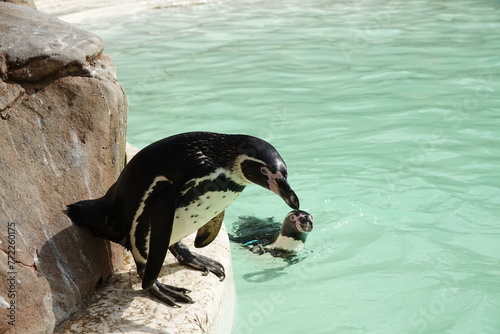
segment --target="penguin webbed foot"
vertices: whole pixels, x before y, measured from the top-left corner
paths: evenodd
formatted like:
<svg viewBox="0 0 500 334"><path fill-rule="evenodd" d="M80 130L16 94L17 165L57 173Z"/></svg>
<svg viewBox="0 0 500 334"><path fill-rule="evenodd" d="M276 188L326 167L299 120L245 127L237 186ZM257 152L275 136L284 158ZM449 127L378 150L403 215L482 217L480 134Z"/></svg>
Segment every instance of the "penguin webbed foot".
<svg viewBox="0 0 500 334"><path fill-rule="evenodd" d="M225 279L225 272L224 267L220 263L205 256L192 252L183 244L183 243L179 242L172 245L169 249L176 258L179 263L186 265L190 267L198 270L203 271L203 275L207 275L211 272L214 274L222 281Z"/></svg>
<svg viewBox="0 0 500 334"><path fill-rule="evenodd" d="M152 295L168 305L174 307L181 307L175 302L184 303L195 303L187 294L190 290L161 283L157 280L156 280L152 287L147 290L152 294Z"/></svg>
<svg viewBox="0 0 500 334"><path fill-rule="evenodd" d="M195 303L187 294L191 292L191 291L187 289L169 285L161 283L157 280L155 280L152 286L146 290L155 297L166 304L173 307L181 307L175 302L184 303ZM145 265L141 263L136 262L138 273L142 280L144 276Z"/></svg>

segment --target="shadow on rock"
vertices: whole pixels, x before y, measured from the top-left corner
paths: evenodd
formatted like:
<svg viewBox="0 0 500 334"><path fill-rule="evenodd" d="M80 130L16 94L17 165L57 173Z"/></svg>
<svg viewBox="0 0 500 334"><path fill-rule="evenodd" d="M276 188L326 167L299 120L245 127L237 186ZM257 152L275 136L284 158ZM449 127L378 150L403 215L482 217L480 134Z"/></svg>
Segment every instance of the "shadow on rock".
<svg viewBox="0 0 500 334"><path fill-rule="evenodd" d="M55 318L56 324L66 319L68 314L72 314L78 311L83 303L94 290L97 283L105 280L113 273L112 258L112 251L109 242L95 238L87 231L83 231L74 226L69 226L56 234L45 243L38 252L38 268L40 273L48 282L50 286L53 311Z"/></svg>
<svg viewBox="0 0 500 334"><path fill-rule="evenodd" d="M136 332L158 334L169 334L164 330L160 330L157 323L150 327L144 323L151 323L157 320L157 312L164 314L163 308L168 307L152 297L148 292L141 289L141 282L131 256L126 256L122 268L112 276L108 273L112 269L110 258L111 254L109 242L92 236L86 229L72 226L58 233L45 244L39 254L41 272L51 285L54 312L62 312L71 308L72 318L55 328L54 333L79 333L86 332L99 333ZM69 293L69 290L78 290L79 285L77 283L81 276L94 278L93 288L95 292L89 297L85 298L79 293L80 298L70 298L75 293ZM160 277L168 276L184 268L177 263L163 266ZM107 252L96 251L96 243L105 243ZM94 246L82 245L77 240L76 233L79 239L89 239L89 243L94 243ZM101 270L97 270L97 265L102 266ZM72 254L77 252L76 258Z"/></svg>

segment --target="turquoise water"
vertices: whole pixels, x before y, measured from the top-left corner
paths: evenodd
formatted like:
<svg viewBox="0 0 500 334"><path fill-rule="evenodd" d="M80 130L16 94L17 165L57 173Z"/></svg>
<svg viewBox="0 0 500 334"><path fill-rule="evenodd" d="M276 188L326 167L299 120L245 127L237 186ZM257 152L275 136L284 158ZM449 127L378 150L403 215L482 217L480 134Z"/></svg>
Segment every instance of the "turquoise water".
<svg viewBox="0 0 500 334"><path fill-rule="evenodd" d="M113 57L130 103L128 141L139 147L174 133L197 130L252 134L268 140L277 147L288 164L291 184L301 199L301 208L315 216L315 226L307 241L307 259L290 267L280 260L253 255L237 246L232 247L238 304L234 333L500 333L500 1L372 1L270 1L231 1L198 6L156 9L94 25L90 28L105 39L107 53ZM281 220L289 209L277 196L252 185L227 211L226 223L230 226L241 214Z"/></svg>

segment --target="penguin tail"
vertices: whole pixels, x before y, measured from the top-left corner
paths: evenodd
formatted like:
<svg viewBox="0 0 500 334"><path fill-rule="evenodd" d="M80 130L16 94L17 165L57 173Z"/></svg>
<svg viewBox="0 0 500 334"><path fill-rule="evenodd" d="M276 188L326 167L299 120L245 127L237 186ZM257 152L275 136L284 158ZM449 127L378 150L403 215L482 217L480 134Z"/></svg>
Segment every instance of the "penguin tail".
<svg viewBox="0 0 500 334"><path fill-rule="evenodd" d="M94 199L90 200L86 200L75 203L68 205L65 213L71 220L75 224L81 226L87 226L91 227L97 222L104 222L105 218L105 211L103 206L99 199Z"/></svg>
<svg viewBox="0 0 500 334"><path fill-rule="evenodd" d="M65 211L66 214L76 226L87 226L95 236L113 241L123 245L125 242L125 238L123 232L119 231L108 223L106 208L104 203L101 198L97 199L86 200L68 205Z"/></svg>

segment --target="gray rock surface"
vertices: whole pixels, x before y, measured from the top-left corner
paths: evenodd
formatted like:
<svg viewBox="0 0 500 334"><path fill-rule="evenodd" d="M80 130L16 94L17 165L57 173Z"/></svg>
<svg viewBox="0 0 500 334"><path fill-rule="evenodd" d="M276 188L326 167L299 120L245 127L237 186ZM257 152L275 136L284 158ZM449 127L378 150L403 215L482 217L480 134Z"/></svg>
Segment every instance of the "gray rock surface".
<svg viewBox="0 0 500 334"><path fill-rule="evenodd" d="M0 0L0 2L5 2L10 3L27 6L33 8L33 9L37 9L37 8L33 0Z"/></svg>
<svg viewBox="0 0 500 334"><path fill-rule="evenodd" d="M103 47L102 39L91 33L77 28L56 18L35 10L28 10L23 6L4 3L5 10L1 10L0 41L0 52L9 56L3 58L0 68L0 75L6 80L20 82L35 82L55 76L82 75L88 76L92 75L92 62L102 53Z"/></svg>
<svg viewBox="0 0 500 334"><path fill-rule="evenodd" d="M87 230L73 226L64 213L65 205L79 200L101 196L116 179L125 161L126 99L122 88L115 78L115 69L109 58L102 54L103 44L101 38L27 7L0 2L0 278L0 333L50 333L56 325L73 314L94 290L97 283L106 280L122 262L123 248L93 237Z"/></svg>

